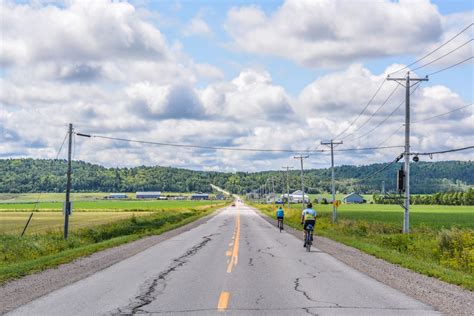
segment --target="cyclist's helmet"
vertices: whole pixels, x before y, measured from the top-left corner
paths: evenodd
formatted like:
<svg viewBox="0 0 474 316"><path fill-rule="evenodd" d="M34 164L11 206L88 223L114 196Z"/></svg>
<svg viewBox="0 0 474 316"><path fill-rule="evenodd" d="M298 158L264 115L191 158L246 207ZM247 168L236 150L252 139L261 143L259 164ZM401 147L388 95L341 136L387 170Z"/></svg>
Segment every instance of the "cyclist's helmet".
<svg viewBox="0 0 474 316"><path fill-rule="evenodd" d="M307 203L307 208L312 208L312 203L310 202Z"/></svg>

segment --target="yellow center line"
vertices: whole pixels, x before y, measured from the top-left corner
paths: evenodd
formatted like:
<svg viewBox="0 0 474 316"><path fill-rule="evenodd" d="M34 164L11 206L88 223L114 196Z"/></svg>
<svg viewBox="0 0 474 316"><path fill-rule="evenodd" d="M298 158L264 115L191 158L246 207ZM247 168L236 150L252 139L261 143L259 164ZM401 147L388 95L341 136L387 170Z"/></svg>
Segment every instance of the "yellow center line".
<svg viewBox="0 0 474 316"><path fill-rule="evenodd" d="M231 260L228 265L227 269L227 273L231 273L234 266L237 264L238 260L239 243L240 237L240 211L237 215L236 226L235 238L232 253Z"/></svg>
<svg viewBox="0 0 474 316"><path fill-rule="evenodd" d="M232 255L232 251L230 250L226 252L226 256L231 256Z"/></svg>
<svg viewBox="0 0 474 316"><path fill-rule="evenodd" d="M218 308L218 311L224 311L227 309L229 301L230 295L230 293L228 292L221 292L217 308Z"/></svg>

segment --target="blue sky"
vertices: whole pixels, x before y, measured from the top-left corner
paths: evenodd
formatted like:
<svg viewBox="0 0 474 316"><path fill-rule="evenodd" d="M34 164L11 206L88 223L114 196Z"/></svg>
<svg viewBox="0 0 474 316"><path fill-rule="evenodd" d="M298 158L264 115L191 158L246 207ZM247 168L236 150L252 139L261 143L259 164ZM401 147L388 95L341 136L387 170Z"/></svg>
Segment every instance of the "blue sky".
<svg viewBox="0 0 474 316"><path fill-rule="evenodd" d="M387 74L409 63L437 47L473 22L473 1L367 1L321 1L317 0L255 1L159 1L59 0L55 1L2 1L3 23L0 50L0 124L3 128L0 137L0 157L23 157L50 158L55 156L66 125L71 121L79 131L117 137L186 144L264 149L302 149L321 148L318 144L343 132L344 148L365 148L379 144L398 145L403 144L403 129L396 133L404 119L402 108L391 113L405 96L400 88L384 103L396 84L387 82L365 112L358 116ZM472 145L473 125L473 107L458 108L473 103L473 65L472 61L433 76L416 91L412 98L412 119L417 120L439 115L444 116L414 126L411 139L413 151L430 151ZM291 154L254 153L150 147L97 140L89 142L77 139L77 158L109 166L159 165L221 171L277 169L293 161ZM421 77L473 55L473 26L422 63L428 62L471 39L462 49L416 72ZM396 148L339 156L336 164L365 164L392 160L401 150ZM308 160L308 167L327 167L327 153L321 153ZM435 159L474 159L472 151L435 157ZM375 131L358 138L375 127Z"/></svg>
<svg viewBox="0 0 474 316"><path fill-rule="evenodd" d="M282 58L270 56L257 56L247 53L237 52L227 49L224 45L231 40L223 28L229 8L247 5L260 7L266 14L271 14L281 6L284 1L196 1L146 1L144 7L151 10L157 11L167 17L171 17L178 24L160 28L169 39L176 39L183 43L184 49L198 61L212 64L222 69L229 80L239 74L240 67L231 66L232 61L242 66L261 66L271 73L274 82L285 87L290 92L296 95L308 84L316 78L329 72L331 69L313 69L299 65L292 61ZM442 78L433 79L433 84L442 84L453 88L464 98L472 100L472 68L463 67L446 73ZM211 38L203 37L187 37L182 35L180 25L182 26L201 12L214 34ZM358 60L373 72L381 72L389 65L393 63L402 63L407 64L416 59L417 55L408 54L398 56L373 59L366 59ZM430 1L437 6L440 13L444 15L473 11L473 2L460 0L448 1ZM431 69L437 70L435 66Z"/></svg>

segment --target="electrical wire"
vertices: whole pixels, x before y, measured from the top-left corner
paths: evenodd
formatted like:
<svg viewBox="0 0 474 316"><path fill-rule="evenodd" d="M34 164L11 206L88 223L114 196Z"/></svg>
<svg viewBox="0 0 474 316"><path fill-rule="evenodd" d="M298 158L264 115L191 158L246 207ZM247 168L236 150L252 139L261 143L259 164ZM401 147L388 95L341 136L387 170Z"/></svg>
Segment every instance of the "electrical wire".
<svg viewBox="0 0 474 316"><path fill-rule="evenodd" d="M64 145L68 135L68 132L67 132L56 155L55 159L52 162L51 160L51 165L58 159ZM41 191L40 191L36 200L33 207L32 212L34 212L38 209L39 205L39 202L41 198L43 192Z"/></svg>
<svg viewBox="0 0 474 316"><path fill-rule="evenodd" d="M414 124L427 121L443 116L447 115L460 110L464 109L473 105L474 105L474 103L473 103L466 105L452 110L438 115L423 119L412 122L411 124Z"/></svg>
<svg viewBox="0 0 474 316"><path fill-rule="evenodd" d="M361 182L366 180L384 171L394 164L398 162L403 156L402 154L401 154L392 161L382 168L374 172L363 178L359 179L358 179L354 182Z"/></svg>
<svg viewBox="0 0 474 316"><path fill-rule="evenodd" d="M423 68L445 57L449 55L454 52L463 47L469 43L473 41L473 39L470 39L470 40L459 46L447 53L427 63L413 69L410 71L415 71L419 69Z"/></svg>
<svg viewBox="0 0 474 316"><path fill-rule="evenodd" d="M427 75L428 77L439 73L445 71L461 64L470 60L474 58L474 56L472 56L468 58L457 63L442 69L434 72Z"/></svg>
<svg viewBox="0 0 474 316"><path fill-rule="evenodd" d="M395 132L394 132L383 141L377 145L377 147L382 146L384 144L390 139L403 127L404 127L404 124L403 124L399 126Z"/></svg>
<svg viewBox="0 0 474 316"><path fill-rule="evenodd" d="M339 149L335 149L332 151L338 151L342 152L347 151L356 151L373 150L383 149L398 148L402 148L405 146L400 145L398 146L387 146L377 147L361 148L357 148ZM329 150L323 150L326 151L331 151Z"/></svg>
<svg viewBox="0 0 474 316"><path fill-rule="evenodd" d="M430 155L449 153L454 152L467 150L472 149L474 149L474 146L468 146L466 147L465 147L453 149L448 150L431 152L417 153L410 153L410 155L420 156L421 155L427 155L432 156Z"/></svg>
<svg viewBox="0 0 474 316"><path fill-rule="evenodd" d="M173 147L188 148L208 149L213 150L245 151L248 152L278 152L299 153L303 152L308 153L319 153L331 151L325 149L314 151L316 150L304 150L282 149L263 149L249 148L227 147L204 146L198 145L186 144L168 143L148 141L131 139L88 134L76 133L78 135L94 138L113 140L127 142L144 144ZM385 146L383 147L355 148L341 149L334 151L354 151L373 150L395 148L399 148L404 146Z"/></svg>
<svg viewBox="0 0 474 316"><path fill-rule="evenodd" d="M472 26L474 25L474 23L471 23L454 36L447 41L441 45L424 56L406 66L393 72L388 74L388 76L406 69L415 64L428 57L446 45L463 33L467 30Z"/></svg>
<svg viewBox="0 0 474 316"><path fill-rule="evenodd" d="M343 135L361 116L364 113L371 103L375 98L387 80L384 77L384 79L378 87L376 91L369 101L363 109L353 121L340 133L333 138L334 139L336 139Z"/></svg>
<svg viewBox="0 0 474 316"><path fill-rule="evenodd" d="M364 137L368 135L378 128L397 112L401 106L406 102L404 101L402 101L385 119L380 122L373 128L364 134L360 135L360 136L347 139L348 140L356 140ZM422 81L418 82L416 86L410 93L411 96L416 90L417 90L421 83L421 82Z"/></svg>
<svg viewBox="0 0 474 316"><path fill-rule="evenodd" d="M376 110L376 111L371 114L371 115L366 121L353 131L347 135L345 136L349 136L352 135L358 131L364 126L374 117L376 113L378 113L380 109L384 106L393 95L399 87L397 84L390 94L384 101Z"/></svg>

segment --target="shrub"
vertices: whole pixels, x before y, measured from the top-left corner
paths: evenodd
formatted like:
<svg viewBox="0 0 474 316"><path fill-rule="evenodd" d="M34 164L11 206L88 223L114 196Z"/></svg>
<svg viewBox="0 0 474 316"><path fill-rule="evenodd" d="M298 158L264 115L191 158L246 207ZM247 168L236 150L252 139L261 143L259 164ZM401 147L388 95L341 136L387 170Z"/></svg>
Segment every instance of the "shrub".
<svg viewBox="0 0 474 316"><path fill-rule="evenodd" d="M472 273L474 272L474 232L454 228L449 230L443 229L438 236L438 245L441 258L440 259L440 263L445 266L466 271Z"/></svg>

